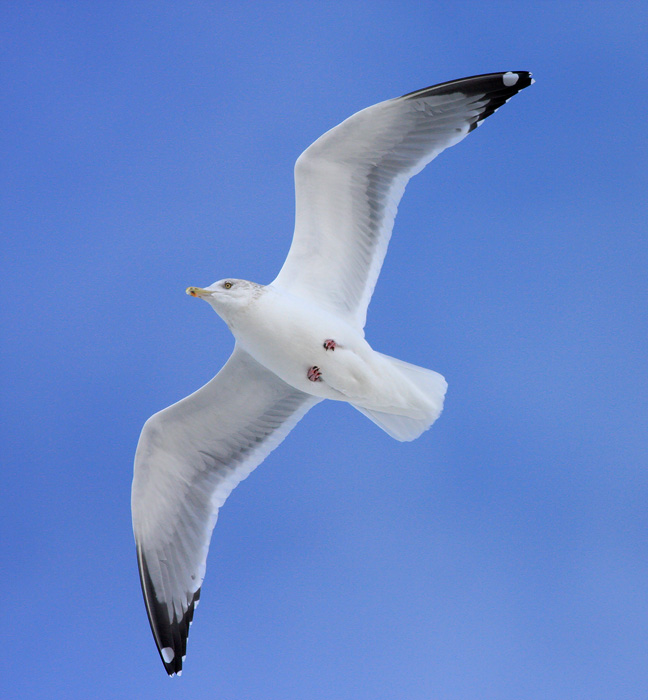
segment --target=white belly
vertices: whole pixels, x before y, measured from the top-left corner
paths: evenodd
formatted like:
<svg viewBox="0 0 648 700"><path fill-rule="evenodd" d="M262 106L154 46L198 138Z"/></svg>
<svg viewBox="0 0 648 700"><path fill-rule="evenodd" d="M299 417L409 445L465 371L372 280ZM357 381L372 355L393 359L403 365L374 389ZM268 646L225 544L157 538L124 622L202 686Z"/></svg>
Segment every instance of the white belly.
<svg viewBox="0 0 648 700"><path fill-rule="evenodd" d="M288 295L280 294L269 290L231 327L236 339L248 353L290 385L302 391L318 396L339 400L350 400L343 390L354 392L352 386L363 379L369 380L366 360L373 352L361 333L341 320L314 305L309 305ZM308 371L313 367L318 367L322 375L320 382L308 380ZM325 349L324 342L329 339L334 340L337 346L332 350Z"/></svg>
<svg viewBox="0 0 648 700"><path fill-rule="evenodd" d="M384 356L374 352L364 338L363 333L340 319L315 305L269 288L249 309L230 326L237 340L249 354L287 383L302 391L319 397L345 401L369 408L392 410L400 408L407 414L422 398L420 392ZM309 369L318 367L322 375L319 381L311 381L308 377ZM323 344L329 339L335 342L336 348L328 351Z"/></svg>

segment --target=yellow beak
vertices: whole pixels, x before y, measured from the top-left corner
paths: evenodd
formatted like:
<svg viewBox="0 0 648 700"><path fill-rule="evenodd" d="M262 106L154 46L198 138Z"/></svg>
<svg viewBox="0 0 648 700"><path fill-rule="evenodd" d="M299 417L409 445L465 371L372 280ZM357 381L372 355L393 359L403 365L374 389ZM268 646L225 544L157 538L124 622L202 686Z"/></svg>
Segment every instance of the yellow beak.
<svg viewBox="0 0 648 700"><path fill-rule="evenodd" d="M209 290L197 287L188 287L186 290L186 294L195 297L199 297L203 298L209 296L213 293Z"/></svg>

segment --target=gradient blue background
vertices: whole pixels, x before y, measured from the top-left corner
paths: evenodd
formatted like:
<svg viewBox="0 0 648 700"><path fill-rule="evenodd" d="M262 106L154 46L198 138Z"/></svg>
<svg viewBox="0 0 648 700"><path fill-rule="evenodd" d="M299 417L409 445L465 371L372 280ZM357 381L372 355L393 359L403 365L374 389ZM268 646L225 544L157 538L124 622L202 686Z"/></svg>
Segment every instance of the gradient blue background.
<svg viewBox="0 0 648 700"><path fill-rule="evenodd" d="M628 2L344 2L321 3L3 2L0 6L2 197L3 490L0 496L4 661L1 698L220 698L236 700L641 699L648 697L647 247L646 226L647 5ZM232 336L208 306L185 295L184 289L230 275L270 282L287 254L293 223L292 167L298 154L324 131L366 105L428 85L473 74L511 69L533 71L538 83L516 97L458 147L446 152L408 186L369 315L366 335L375 348L442 372L450 383L445 412L434 428L412 444L398 444L347 405L321 404L232 496L220 514L182 679L167 679L155 649L141 598L130 521L131 457L146 417L194 390L213 376L231 352Z"/></svg>

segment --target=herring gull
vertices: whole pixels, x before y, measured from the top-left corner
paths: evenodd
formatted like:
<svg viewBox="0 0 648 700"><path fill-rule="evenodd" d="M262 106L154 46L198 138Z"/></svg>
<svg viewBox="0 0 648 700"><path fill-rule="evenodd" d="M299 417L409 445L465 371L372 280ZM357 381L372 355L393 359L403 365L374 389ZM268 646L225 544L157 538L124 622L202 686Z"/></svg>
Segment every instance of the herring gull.
<svg viewBox="0 0 648 700"><path fill-rule="evenodd" d="M429 87L363 109L323 135L302 153L295 164L296 218L293 240L286 260L276 279L269 286L227 277L205 288L189 287L187 293L206 300L227 324L236 339L233 353L219 373L197 392L152 416L144 425L136 451L132 492L133 524L141 583L151 628L168 675L181 674L189 629L200 594L211 535L220 507L233 489L279 444L310 408L325 398L348 402L397 440L413 440L430 427L441 412L447 384L441 375L374 351L364 338L366 312L388 245L398 205L408 180L448 147L456 144L515 94L533 82L530 72L512 71L464 78Z"/></svg>

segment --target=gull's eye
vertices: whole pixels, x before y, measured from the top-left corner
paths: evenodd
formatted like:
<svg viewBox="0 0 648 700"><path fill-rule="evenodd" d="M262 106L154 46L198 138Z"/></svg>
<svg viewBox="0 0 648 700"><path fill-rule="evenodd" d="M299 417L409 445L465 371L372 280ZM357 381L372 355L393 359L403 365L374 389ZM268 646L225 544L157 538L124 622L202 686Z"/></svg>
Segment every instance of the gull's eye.
<svg viewBox="0 0 648 700"><path fill-rule="evenodd" d="M223 283L223 287L226 289L230 289L233 285L233 283L229 281L227 281Z"/></svg>

